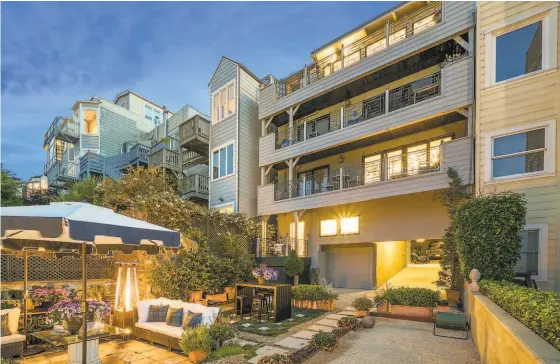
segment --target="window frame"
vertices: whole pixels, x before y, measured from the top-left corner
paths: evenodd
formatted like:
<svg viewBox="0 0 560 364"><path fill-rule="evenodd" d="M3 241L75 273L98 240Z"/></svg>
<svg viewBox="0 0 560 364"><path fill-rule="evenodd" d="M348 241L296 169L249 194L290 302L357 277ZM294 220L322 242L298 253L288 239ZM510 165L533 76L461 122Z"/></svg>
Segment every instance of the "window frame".
<svg viewBox="0 0 560 364"><path fill-rule="evenodd" d="M99 136L100 134L100 108L90 107L82 107L82 109L80 113L80 124L83 124L83 127L79 127L81 128L81 134L89 136ZM95 115L96 132L94 133L87 132L88 128L87 127L88 123L85 118L87 110L88 111L95 111L96 117Z"/></svg>
<svg viewBox="0 0 560 364"><path fill-rule="evenodd" d="M231 201L229 202L228 202L216 205L211 208L213 208L217 210L219 210L226 207L232 206L233 210L232 214L233 213L236 213L236 205L235 201Z"/></svg>
<svg viewBox="0 0 560 364"><path fill-rule="evenodd" d="M210 171L211 181L217 181L226 178L230 177L236 174L236 159L235 157L236 153L235 144L233 140L212 149L210 155ZM214 178L214 159L213 157L215 152L218 151L218 169L220 166L220 159L221 157L219 151L223 149L226 149L226 166L225 164L226 174L223 176L219 176L220 173L218 171L218 177ZM227 174L228 166L227 159L227 148L232 144L232 150L233 170L231 174Z"/></svg>
<svg viewBox="0 0 560 364"><path fill-rule="evenodd" d="M319 223L319 237L329 237L338 236L339 234L339 228L338 219L334 218L330 218L326 219L321 219ZM324 235L322 231L322 222L324 221L335 221L336 225L335 233L333 234Z"/></svg>
<svg viewBox="0 0 560 364"><path fill-rule="evenodd" d="M230 117L235 115L237 111L237 104L236 99L237 97L236 82L235 78L215 91L211 95L211 112L212 126ZM214 117L214 98L217 93L219 99L218 101L220 104L221 100L220 92L225 91L225 110L224 115L228 109L229 95L229 87L232 86L233 94L233 112L229 115L225 115L220 119L218 114L216 120Z"/></svg>
<svg viewBox="0 0 560 364"><path fill-rule="evenodd" d="M536 123L528 124L512 127L499 129L488 133L484 136L485 142L485 154L484 161L485 167L484 180L486 184L491 183L512 181L540 177L556 176L556 120L549 120ZM498 177L493 176L494 145L493 140L498 138L522 133L545 128L544 167L542 171L523 173Z"/></svg>
<svg viewBox="0 0 560 364"><path fill-rule="evenodd" d="M484 31L485 41L485 88L508 84L519 80L538 75L558 67L557 52L558 4L553 4L546 9L539 9L539 12L531 11L526 12L514 18L508 20L496 26L489 28ZM542 62L541 69L497 82L496 81L496 41L497 37L507 34L538 22L542 20Z"/></svg>
<svg viewBox="0 0 560 364"><path fill-rule="evenodd" d="M531 276L534 280L541 282L547 282L547 268L548 260L547 262L548 244L548 224L544 223L545 224L529 224L525 225L523 230L539 230L539 235L538 258L538 266L539 274L536 276Z"/></svg>

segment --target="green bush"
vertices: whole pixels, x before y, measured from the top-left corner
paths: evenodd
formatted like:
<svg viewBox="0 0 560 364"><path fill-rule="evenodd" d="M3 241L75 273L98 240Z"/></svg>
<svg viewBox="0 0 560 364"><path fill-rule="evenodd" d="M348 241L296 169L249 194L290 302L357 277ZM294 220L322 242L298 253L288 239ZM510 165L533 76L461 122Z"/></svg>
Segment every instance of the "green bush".
<svg viewBox="0 0 560 364"><path fill-rule="evenodd" d="M209 332L211 337L214 341L218 342L219 346L222 346L225 341L235 338L237 332L237 328L233 325L231 325L225 322L217 321L211 326Z"/></svg>
<svg viewBox="0 0 560 364"><path fill-rule="evenodd" d="M521 234L525 225L526 203L523 195L516 193L504 193L495 195L476 197L460 205L457 209L452 221L452 232L456 242L462 274L467 278L470 271L474 268L479 270L483 279L494 280L512 280L514 276L514 269L520 255L521 241Z"/></svg>
<svg viewBox="0 0 560 364"><path fill-rule="evenodd" d="M311 341L311 345L320 349L324 351L333 351L337 343L337 338L335 334L331 332L319 332L313 336Z"/></svg>
<svg viewBox="0 0 560 364"><path fill-rule="evenodd" d="M418 307L425 307L434 308L440 303L440 296L439 292L425 288L401 287L397 288L389 288L385 291L380 291L375 299L376 303L381 304L387 302L393 305L398 305Z"/></svg>
<svg viewBox="0 0 560 364"><path fill-rule="evenodd" d="M359 311L368 311L375 306L372 300L367 298L366 296L362 296L355 299L352 304L352 307Z"/></svg>
<svg viewBox="0 0 560 364"><path fill-rule="evenodd" d="M343 328L355 330L358 328L359 324L358 319L354 316L349 316L341 318L337 323L337 327Z"/></svg>
<svg viewBox="0 0 560 364"><path fill-rule="evenodd" d="M299 285L292 288L292 298L296 300L322 301L338 299L338 294L333 290L327 286L321 285Z"/></svg>
<svg viewBox="0 0 560 364"><path fill-rule="evenodd" d="M291 277L295 277L299 275L303 272L304 268L304 263L302 259L298 256L296 250L291 250L288 255L284 261L284 267L287 275Z"/></svg>
<svg viewBox="0 0 560 364"><path fill-rule="evenodd" d="M191 351L201 351L209 353L211 351L213 342L210 334L210 330L205 326L202 325L195 328L186 330L180 340L179 345L181 349L184 353L188 355Z"/></svg>
<svg viewBox="0 0 560 364"><path fill-rule="evenodd" d="M213 350L203 362L213 362L223 358L235 355L243 354L246 359L250 359L256 355L257 345L247 345L243 346L236 344L231 345L223 346L214 351Z"/></svg>
<svg viewBox="0 0 560 364"><path fill-rule="evenodd" d="M483 280L479 282L480 292L486 296L507 312L556 348L560 351L560 292L536 290L521 286L511 282Z"/></svg>
<svg viewBox="0 0 560 364"><path fill-rule="evenodd" d="M271 355L265 356L259 359L258 364L292 364L293 362L289 356L284 354L275 354Z"/></svg>

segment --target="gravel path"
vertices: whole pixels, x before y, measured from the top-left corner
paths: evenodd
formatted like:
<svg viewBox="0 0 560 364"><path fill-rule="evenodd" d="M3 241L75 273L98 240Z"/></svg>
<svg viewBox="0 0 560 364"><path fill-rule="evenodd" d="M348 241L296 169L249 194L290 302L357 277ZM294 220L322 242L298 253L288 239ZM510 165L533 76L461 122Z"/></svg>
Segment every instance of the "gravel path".
<svg viewBox="0 0 560 364"><path fill-rule="evenodd" d="M357 332L350 332L343 337L334 351L330 353L320 352L304 362L308 364L382 363L387 364L471 364L480 363L475 347L471 339L465 340L437 337L432 334L433 324L381 318L377 318L375 327L371 329L360 328Z"/></svg>

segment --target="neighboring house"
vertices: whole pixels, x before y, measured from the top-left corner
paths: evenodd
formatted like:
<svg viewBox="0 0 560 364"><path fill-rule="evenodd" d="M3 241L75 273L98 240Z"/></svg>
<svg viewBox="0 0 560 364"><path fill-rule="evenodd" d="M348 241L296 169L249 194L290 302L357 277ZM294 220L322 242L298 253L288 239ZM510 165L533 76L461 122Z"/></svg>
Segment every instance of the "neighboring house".
<svg viewBox="0 0 560 364"><path fill-rule="evenodd" d="M47 176L43 175L41 176L34 176L30 177L28 181L24 183L22 191L22 196L24 199L28 199L32 198L34 194L44 192L48 190L48 181Z"/></svg>
<svg viewBox="0 0 560 364"><path fill-rule="evenodd" d="M559 15L559 2L486 2L477 4L477 78L476 93L477 97L476 118L476 190L478 194L488 194L512 191L524 193L528 203L527 219L517 271L532 273L541 288L560 290L560 251L558 230L560 226L560 183L557 146L560 136L558 129L560 110L560 73L558 69L560 29L558 21Z"/></svg>
<svg viewBox="0 0 560 364"><path fill-rule="evenodd" d="M261 122L259 130L258 161L250 154L250 162L260 167L257 213L278 226L278 237L266 237L259 243L258 254L263 257L285 255L289 249L295 249L300 256L310 257L312 266L337 287L372 289L378 287L408 264L411 243L441 239L448 224L447 213L437 194L448 186L446 168L453 167L467 184L473 184L474 30L475 6L473 2L421 2L403 3L311 52L312 63L282 79L266 76L258 97L258 118ZM227 119L212 127L212 148L221 148L244 134L237 131L235 122ZM222 87L243 70L235 63L224 58L211 84L212 93ZM238 177L226 186L219 186L220 178L211 185L211 204L218 204L217 197L222 196L225 202L239 199ZM230 77L221 76L228 69ZM238 163L245 163L241 155Z"/></svg>
<svg viewBox="0 0 560 364"><path fill-rule="evenodd" d="M158 127L163 121L163 115L167 110L168 117L174 115L166 109L165 106L160 106L129 90L126 90L115 97L113 103L122 107L138 115L142 116L151 121Z"/></svg>
<svg viewBox="0 0 560 364"><path fill-rule="evenodd" d="M209 207L218 209L223 212L237 212L255 216L257 212L257 192L255 188L259 183L260 173L258 163L258 141L260 134L258 111L258 97L261 80L241 64L223 56L209 84L211 116L210 160L211 166Z"/></svg>

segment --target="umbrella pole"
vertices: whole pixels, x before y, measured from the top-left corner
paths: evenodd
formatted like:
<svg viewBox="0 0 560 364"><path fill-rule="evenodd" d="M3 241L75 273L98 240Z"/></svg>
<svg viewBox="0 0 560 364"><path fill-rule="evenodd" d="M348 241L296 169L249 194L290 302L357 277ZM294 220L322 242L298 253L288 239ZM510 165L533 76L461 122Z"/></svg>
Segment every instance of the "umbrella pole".
<svg viewBox="0 0 560 364"><path fill-rule="evenodd" d="M28 348L27 347L27 323L28 309L27 305L28 293L28 252L24 249L24 277L23 288L24 292L23 303L23 325L24 335L26 339L24 341L24 349Z"/></svg>
<svg viewBox="0 0 560 364"><path fill-rule="evenodd" d="M83 241L82 246L82 276L82 310L83 314L82 321L83 332L82 353L82 364L87 364L87 243Z"/></svg>

